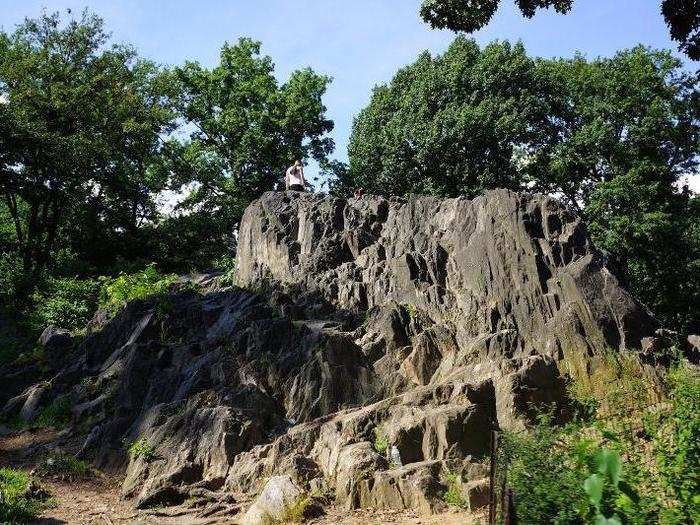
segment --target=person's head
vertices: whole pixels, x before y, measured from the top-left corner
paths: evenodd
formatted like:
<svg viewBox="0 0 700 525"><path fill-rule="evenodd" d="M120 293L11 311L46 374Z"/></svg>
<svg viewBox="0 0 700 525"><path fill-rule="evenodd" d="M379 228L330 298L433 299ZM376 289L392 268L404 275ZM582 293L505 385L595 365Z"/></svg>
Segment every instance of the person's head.
<svg viewBox="0 0 700 525"><path fill-rule="evenodd" d="M296 160L294 163L294 166L298 168L302 166L302 164L300 160Z"/></svg>

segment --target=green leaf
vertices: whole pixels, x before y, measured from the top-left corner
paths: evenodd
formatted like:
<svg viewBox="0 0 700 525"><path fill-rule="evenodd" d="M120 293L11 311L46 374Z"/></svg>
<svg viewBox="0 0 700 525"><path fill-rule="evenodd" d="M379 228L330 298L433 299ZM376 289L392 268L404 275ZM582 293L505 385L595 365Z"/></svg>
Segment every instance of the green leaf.
<svg viewBox="0 0 700 525"><path fill-rule="evenodd" d="M591 474L584 482L584 491L588 494L590 503L598 509L601 503L604 484L603 478L598 474Z"/></svg>

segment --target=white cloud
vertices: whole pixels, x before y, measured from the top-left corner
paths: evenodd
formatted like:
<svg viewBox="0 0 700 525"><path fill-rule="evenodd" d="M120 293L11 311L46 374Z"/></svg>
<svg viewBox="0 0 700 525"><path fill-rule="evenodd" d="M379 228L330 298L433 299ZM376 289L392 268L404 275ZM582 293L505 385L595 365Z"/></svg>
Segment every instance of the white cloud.
<svg viewBox="0 0 700 525"><path fill-rule="evenodd" d="M9 103L9 99L7 96L7 95L0 93L0 104L7 104Z"/></svg>

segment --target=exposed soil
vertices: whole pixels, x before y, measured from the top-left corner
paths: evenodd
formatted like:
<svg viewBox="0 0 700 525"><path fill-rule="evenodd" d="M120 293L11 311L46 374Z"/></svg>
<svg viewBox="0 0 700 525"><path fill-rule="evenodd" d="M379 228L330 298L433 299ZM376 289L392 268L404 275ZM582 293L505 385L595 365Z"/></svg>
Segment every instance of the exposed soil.
<svg viewBox="0 0 700 525"><path fill-rule="evenodd" d="M56 478L40 477L38 482L50 492L54 505L44 510L35 524L103 524L110 525L119 523L148 524L190 524L194 525L217 524L236 524L236 520L230 517L230 509L216 503L202 507L189 508L185 506L145 510L136 510L119 496L119 487L121 480L98 474L88 479L67 481ZM368 525L372 524L419 525L466 525L483 523L482 516L464 512L448 512L432 516L420 516L410 511L372 510L349 511L338 509L328 509L327 514L307 522L314 525ZM11 467L32 472L42 455L41 449L55 440L59 434L56 430L48 428L21 431L0 437L0 467Z"/></svg>

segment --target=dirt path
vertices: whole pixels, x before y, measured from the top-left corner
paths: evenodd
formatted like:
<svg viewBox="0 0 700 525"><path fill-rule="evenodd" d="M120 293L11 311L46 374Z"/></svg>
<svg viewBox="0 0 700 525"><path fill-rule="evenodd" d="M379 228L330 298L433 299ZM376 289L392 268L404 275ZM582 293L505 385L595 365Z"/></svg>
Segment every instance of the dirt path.
<svg viewBox="0 0 700 525"><path fill-rule="evenodd" d="M225 508L214 505L202 508L175 507L142 511L136 510L119 496L119 480L98 473L94 477L73 481L66 481L56 478L39 477L40 484L50 492L54 505L44 510L34 524L100 524L104 525L125 524L172 524L193 525L234 524L239 522ZM468 525L483 523L483 518L464 512L449 512L431 516L420 516L410 511L363 510L349 511L338 509L328 509L327 515L307 522L314 525ZM10 467L32 472L41 457L40 447L52 443L59 435L53 429L36 429L0 436L0 467Z"/></svg>

